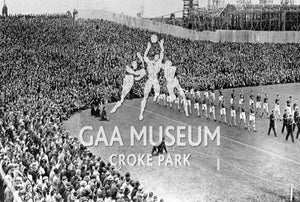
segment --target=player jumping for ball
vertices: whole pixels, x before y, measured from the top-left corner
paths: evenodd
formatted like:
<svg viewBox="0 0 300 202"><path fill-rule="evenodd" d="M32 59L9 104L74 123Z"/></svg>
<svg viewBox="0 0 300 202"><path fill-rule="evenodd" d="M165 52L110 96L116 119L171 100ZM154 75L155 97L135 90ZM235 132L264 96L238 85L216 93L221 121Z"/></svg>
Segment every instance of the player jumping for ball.
<svg viewBox="0 0 300 202"><path fill-rule="evenodd" d="M139 80L143 78L146 74L146 73L145 69L136 70L137 68L137 63L138 62L134 61L132 63L132 68L128 66L126 66L126 74L124 78L123 79L123 84L122 89L120 102L119 100L111 111L111 113L115 113L117 110L122 104L123 103L126 96L130 91L134 83L134 80L138 81ZM140 53L137 53L138 58L142 61L142 57L141 57Z"/></svg>
<svg viewBox="0 0 300 202"><path fill-rule="evenodd" d="M150 60L147 56L151 47L151 43L149 42L148 41L146 52L145 50L144 56L144 60L147 64L148 79L145 84L144 91L144 96L141 102L141 110L139 118L139 120L143 120L143 115L146 105L147 99L152 88L153 86L155 94L154 97L154 102L155 102L160 93L160 87L158 79L158 74L160 71L162 67L162 62L164 55L164 48L163 46L164 40L161 40L159 43L161 49L160 54L161 55L155 55L154 60Z"/></svg>

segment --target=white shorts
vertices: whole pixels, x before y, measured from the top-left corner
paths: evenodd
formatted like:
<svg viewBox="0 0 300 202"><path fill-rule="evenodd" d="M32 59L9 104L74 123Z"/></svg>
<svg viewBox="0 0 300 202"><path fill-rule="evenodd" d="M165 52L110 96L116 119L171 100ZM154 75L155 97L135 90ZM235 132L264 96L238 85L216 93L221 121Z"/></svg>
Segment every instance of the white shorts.
<svg viewBox="0 0 300 202"><path fill-rule="evenodd" d="M191 100L187 100L187 105L190 106L191 106Z"/></svg>
<svg viewBox="0 0 300 202"><path fill-rule="evenodd" d="M179 99L178 96L175 100L175 104L179 104Z"/></svg>
<svg viewBox="0 0 300 202"><path fill-rule="evenodd" d="M214 106L210 106L210 113L215 113L215 107Z"/></svg>
<svg viewBox="0 0 300 202"><path fill-rule="evenodd" d="M240 115L240 119L244 121L245 124L246 121L246 117L245 112L241 112Z"/></svg>
<svg viewBox="0 0 300 202"><path fill-rule="evenodd" d="M286 109L287 109L287 113L290 114L292 113L292 108L287 106Z"/></svg>
<svg viewBox="0 0 300 202"><path fill-rule="evenodd" d="M268 103L263 103L263 110L267 111L268 113Z"/></svg>
<svg viewBox="0 0 300 202"><path fill-rule="evenodd" d="M243 101L243 99L239 99L239 105L241 105Z"/></svg>
<svg viewBox="0 0 300 202"><path fill-rule="evenodd" d="M255 115L254 114L250 114L249 117L249 121L255 122Z"/></svg>
<svg viewBox="0 0 300 202"><path fill-rule="evenodd" d="M275 104L275 110L273 111L278 112L280 113L280 105Z"/></svg>
<svg viewBox="0 0 300 202"><path fill-rule="evenodd" d="M202 110L207 110L207 104L202 104Z"/></svg>
<svg viewBox="0 0 300 202"><path fill-rule="evenodd" d="M231 117L236 117L236 110L231 109Z"/></svg>
<svg viewBox="0 0 300 202"><path fill-rule="evenodd" d="M257 109L261 109L261 102L256 102L256 107Z"/></svg>
<svg viewBox="0 0 300 202"><path fill-rule="evenodd" d="M220 115L226 115L226 109L225 108L221 108L220 111Z"/></svg>
<svg viewBox="0 0 300 202"><path fill-rule="evenodd" d="M194 109L200 110L199 109L199 103L195 103L194 105Z"/></svg>

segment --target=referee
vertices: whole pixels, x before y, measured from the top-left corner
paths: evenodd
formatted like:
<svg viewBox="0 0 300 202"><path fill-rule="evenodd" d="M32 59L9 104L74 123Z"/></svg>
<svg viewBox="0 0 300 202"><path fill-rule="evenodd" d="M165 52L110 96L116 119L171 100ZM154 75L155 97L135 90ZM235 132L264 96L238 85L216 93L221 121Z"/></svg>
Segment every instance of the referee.
<svg viewBox="0 0 300 202"><path fill-rule="evenodd" d="M291 114L290 114L288 119L287 122L287 130L288 132L286 136L286 142L288 139L290 135L292 139L292 142L294 142L293 129L293 119Z"/></svg>
<svg viewBox="0 0 300 202"><path fill-rule="evenodd" d="M270 121L269 130L268 131L268 135L270 135L271 129L273 129L275 137L277 137L276 131L275 128L275 116L274 111L273 109L269 117Z"/></svg>
<svg viewBox="0 0 300 202"><path fill-rule="evenodd" d="M283 116L283 120L282 133L284 133L284 129L287 128L287 124L288 116L287 109L285 109L284 112Z"/></svg>

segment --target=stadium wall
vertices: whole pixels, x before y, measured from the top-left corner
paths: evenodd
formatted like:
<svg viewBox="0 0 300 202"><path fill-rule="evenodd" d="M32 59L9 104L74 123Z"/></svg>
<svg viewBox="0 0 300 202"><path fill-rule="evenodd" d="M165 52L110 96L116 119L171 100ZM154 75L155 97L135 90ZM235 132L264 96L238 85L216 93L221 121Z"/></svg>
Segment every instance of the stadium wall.
<svg viewBox="0 0 300 202"><path fill-rule="evenodd" d="M155 32L167 34L182 38L193 40L205 40L215 42L234 42L257 43L300 43L300 31L262 31L240 30L218 30L214 32L210 31L204 31L200 32L192 30L186 29L182 27L170 25L154 21L147 19L142 19L115 13L103 10L79 10L78 14L76 19L102 19L122 24L131 27L145 29Z"/></svg>

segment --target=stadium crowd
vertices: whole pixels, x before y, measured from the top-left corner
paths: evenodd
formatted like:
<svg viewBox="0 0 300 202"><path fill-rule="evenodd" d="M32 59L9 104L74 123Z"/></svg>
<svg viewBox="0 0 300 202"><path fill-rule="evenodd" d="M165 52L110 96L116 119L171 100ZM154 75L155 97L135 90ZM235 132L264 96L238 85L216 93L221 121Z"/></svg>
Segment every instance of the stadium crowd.
<svg viewBox="0 0 300 202"><path fill-rule="evenodd" d="M151 32L127 27L114 23L101 20L79 20L74 22L72 18L64 16L60 17L42 16L12 16L0 19L0 56L1 60L0 99L0 154L7 181L14 186L23 201L66 201L70 202L81 201L128 201L147 202L158 201L156 196L151 193L146 193L138 181L132 179L129 172L123 175L115 168L90 152L80 144L76 138L63 129L62 122L78 111L89 108L93 100L102 99L106 102L112 102L119 100L122 87L122 79L125 73L125 66L136 60L136 52L144 52ZM299 53L299 44L261 44L215 43L204 41L195 42L161 34L158 38L164 38L166 52L165 57L171 60L178 68L177 75L183 87L203 90L212 87L216 89L222 88L296 82L300 82ZM143 82L134 85L130 97L142 97ZM11 192L7 187L1 200L7 202L13 201ZM149 54L153 56L159 47L154 47ZM162 85L165 80L161 79Z"/></svg>

